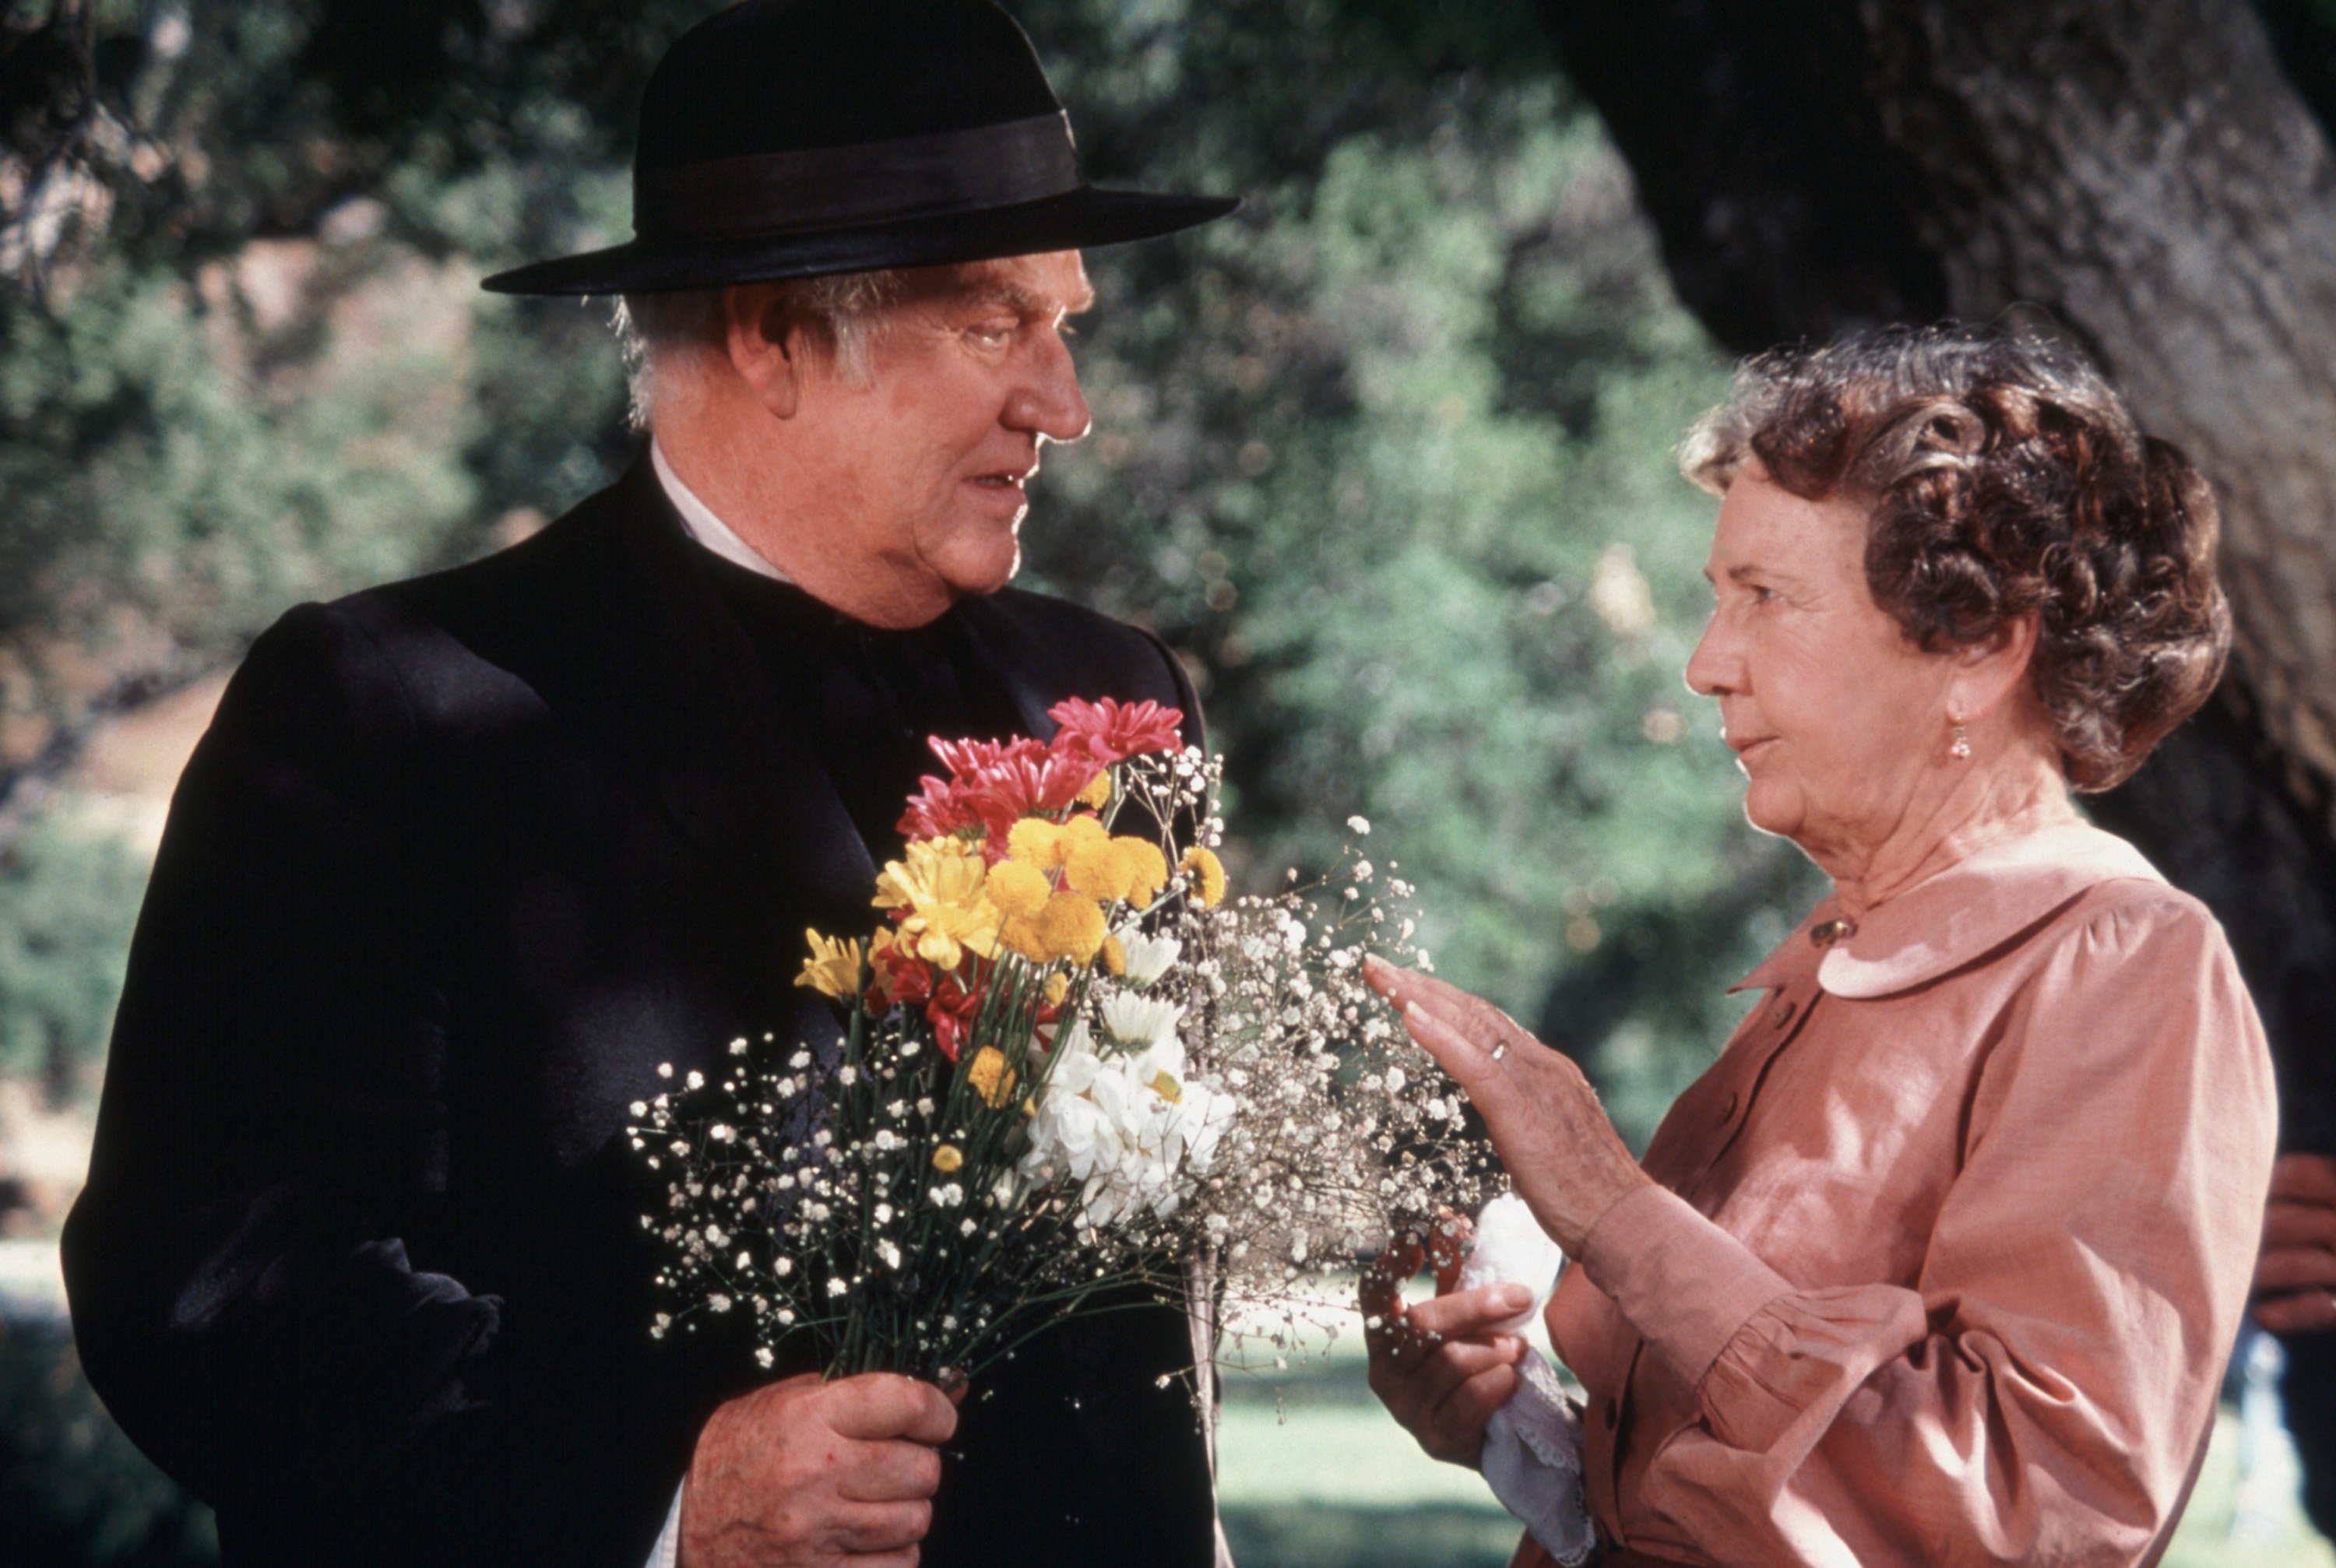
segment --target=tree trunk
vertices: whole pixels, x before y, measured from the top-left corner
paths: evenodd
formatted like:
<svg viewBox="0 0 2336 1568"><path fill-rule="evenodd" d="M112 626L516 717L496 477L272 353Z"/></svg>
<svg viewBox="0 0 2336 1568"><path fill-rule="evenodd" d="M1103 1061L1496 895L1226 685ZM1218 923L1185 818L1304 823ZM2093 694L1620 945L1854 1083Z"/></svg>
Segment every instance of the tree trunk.
<svg viewBox="0 0 2336 1568"><path fill-rule="evenodd" d="M2131 784L2100 803L2100 813L2212 906L2229 930L2281 1056L2292 1143L2336 1150L2336 1114L2328 1086L2336 1039L2336 156L2241 0L1547 0L1543 11L1578 84L1599 104L1638 178L1682 297L1731 348L1747 350L1883 317L1991 319L2014 306L2042 307L2102 362L2146 428L2181 444L2214 482L2224 516L2224 576L2238 628L2233 674L2210 713L2170 739Z"/></svg>
<svg viewBox="0 0 2336 1568"><path fill-rule="evenodd" d="M2223 571L2236 618L2235 672L2300 795L2324 813L2336 792L2336 156L2281 73L2259 22L2240 0L1861 0L1874 54L1874 93L1890 142L1923 174L1929 195L1916 226L1944 268L1952 307L1971 320L2032 301L2071 326L2110 371L2146 428L2183 446L2214 482L2224 514Z"/></svg>

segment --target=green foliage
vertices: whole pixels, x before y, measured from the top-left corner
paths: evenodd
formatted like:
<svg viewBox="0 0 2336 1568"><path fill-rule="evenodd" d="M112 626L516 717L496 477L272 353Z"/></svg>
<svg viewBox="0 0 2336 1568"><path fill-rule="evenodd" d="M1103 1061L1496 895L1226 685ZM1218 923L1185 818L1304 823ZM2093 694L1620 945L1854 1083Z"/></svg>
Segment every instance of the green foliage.
<svg viewBox="0 0 2336 1568"><path fill-rule="evenodd" d="M94 112L73 139L63 130L90 108L73 55L81 5L0 22L15 70L0 73L0 170L31 189L0 248L0 793L131 688L225 663L283 609L478 553L511 507L572 500L596 482L618 442L619 376L579 341L597 329L575 307L526 333L526 312L478 295L481 249L569 243L617 219L618 124L558 98L579 73L619 93L637 82L657 41L700 8L580 7L556 47L519 49L508 28L470 5L365 6L273 0L184 5L116 3L94 7ZM614 40L633 67L603 84L590 51Z"/></svg>
<svg viewBox="0 0 2336 1568"><path fill-rule="evenodd" d="M302 327L297 368L267 364L268 346L213 321L204 286L224 292L223 275L200 274L193 287L109 262L83 281L69 312L13 312L0 360L0 503L10 521L0 552L0 623L28 637L23 654L36 668L60 637L105 648L140 634L212 662L291 602L409 570L443 550L447 531L473 506L475 486L462 468L461 446L476 415L464 395L448 318L467 310L467 280L411 265L397 275L329 282L346 308ZM245 269L303 265L282 253L248 257Z"/></svg>
<svg viewBox="0 0 2336 1568"><path fill-rule="evenodd" d="M0 1559L16 1568L198 1568L219 1558L210 1513L179 1492L113 1425L83 1378L64 1327L0 1320Z"/></svg>
<svg viewBox="0 0 2336 1568"><path fill-rule="evenodd" d="M94 1079L90 1071L102 1057L146 869L144 859L118 837L75 829L53 818L37 824L0 858L0 1076L39 1081L63 1096Z"/></svg>

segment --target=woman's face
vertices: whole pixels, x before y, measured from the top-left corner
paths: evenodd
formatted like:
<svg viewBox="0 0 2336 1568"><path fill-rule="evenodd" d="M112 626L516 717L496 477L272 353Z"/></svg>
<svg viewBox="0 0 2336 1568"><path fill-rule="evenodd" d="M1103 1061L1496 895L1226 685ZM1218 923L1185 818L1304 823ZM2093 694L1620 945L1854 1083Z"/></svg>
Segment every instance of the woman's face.
<svg viewBox="0 0 2336 1568"><path fill-rule="evenodd" d="M1718 698L1726 738L1747 779L1747 816L1757 828L1792 839L1830 871L1870 854L1919 810L1926 779L1935 781L1949 737L1945 709L1954 661L1919 650L1872 598L1864 573L1866 509L1843 501L1807 502L1772 483L1756 464L1730 484L1720 510L1706 574L1717 593L1712 617L1687 667L1687 683L1697 693Z"/></svg>

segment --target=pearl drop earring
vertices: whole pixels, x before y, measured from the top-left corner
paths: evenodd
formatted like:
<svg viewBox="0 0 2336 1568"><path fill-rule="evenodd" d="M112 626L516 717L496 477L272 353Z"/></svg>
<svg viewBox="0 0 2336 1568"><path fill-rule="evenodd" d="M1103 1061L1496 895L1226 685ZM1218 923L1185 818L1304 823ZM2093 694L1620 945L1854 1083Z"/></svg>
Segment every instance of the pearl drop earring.
<svg viewBox="0 0 2336 1568"><path fill-rule="evenodd" d="M1967 761L1972 755L1965 727L1961 723L1954 723L1952 727L1952 741L1949 750L1950 756L1956 761Z"/></svg>

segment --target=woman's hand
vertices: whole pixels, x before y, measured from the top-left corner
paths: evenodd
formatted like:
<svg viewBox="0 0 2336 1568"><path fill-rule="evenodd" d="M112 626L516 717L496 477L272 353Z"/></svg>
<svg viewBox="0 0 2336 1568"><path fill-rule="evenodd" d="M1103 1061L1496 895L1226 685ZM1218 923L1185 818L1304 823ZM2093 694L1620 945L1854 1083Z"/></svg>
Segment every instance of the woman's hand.
<svg viewBox="0 0 2336 1568"><path fill-rule="evenodd" d="M1486 1423L1519 1385L1515 1364L1526 1348L1523 1339L1488 1330L1530 1306L1532 1293L1520 1285L1499 1285L1445 1295L1407 1309L1401 1296L1403 1283L1418 1271L1426 1258L1416 1242L1394 1245L1363 1272L1361 1292L1372 1390L1431 1457L1475 1468L1479 1465Z"/></svg>
<svg viewBox="0 0 2336 1568"><path fill-rule="evenodd" d="M1428 975L1397 969L1374 957L1366 961L1366 976L1373 987L1398 1007L1414 1038L1468 1092L1519 1193L1552 1238L1570 1255L1578 1255L1591 1227L1616 1201L1650 1182L1611 1125L1590 1085L1570 1059L1541 1044L1498 1008Z"/></svg>

